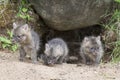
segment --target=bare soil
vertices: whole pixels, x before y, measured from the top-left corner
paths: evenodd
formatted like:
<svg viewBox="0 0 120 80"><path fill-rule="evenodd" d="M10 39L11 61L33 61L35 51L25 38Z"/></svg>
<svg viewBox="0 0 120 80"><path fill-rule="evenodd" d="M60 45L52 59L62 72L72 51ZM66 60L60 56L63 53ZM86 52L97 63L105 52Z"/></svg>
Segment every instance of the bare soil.
<svg viewBox="0 0 120 80"><path fill-rule="evenodd" d="M34 64L27 62L20 62L18 59L18 53L14 53L0 52L0 80L120 80L120 63L114 64L109 63L105 64L101 64L98 66L88 66L84 65L78 66L75 64L67 64L65 63L60 65L56 65L52 67L47 66L40 63L41 64Z"/></svg>

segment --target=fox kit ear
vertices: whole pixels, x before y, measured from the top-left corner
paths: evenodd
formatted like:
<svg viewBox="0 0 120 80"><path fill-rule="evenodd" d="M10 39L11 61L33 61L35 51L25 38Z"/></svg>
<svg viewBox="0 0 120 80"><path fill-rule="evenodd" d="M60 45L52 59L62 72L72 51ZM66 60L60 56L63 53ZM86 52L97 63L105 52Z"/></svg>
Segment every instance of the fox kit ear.
<svg viewBox="0 0 120 80"><path fill-rule="evenodd" d="M30 30L29 29L29 28L28 24L24 24L26 25L21 26L23 30L24 29L26 31Z"/></svg>
<svg viewBox="0 0 120 80"><path fill-rule="evenodd" d="M49 44L46 43L45 46L45 48L49 49L47 48L49 48Z"/></svg>
<svg viewBox="0 0 120 80"><path fill-rule="evenodd" d="M13 29L16 29L18 27L16 23L14 21L13 25Z"/></svg>
<svg viewBox="0 0 120 80"><path fill-rule="evenodd" d="M85 42L89 41L88 37L85 37L84 40Z"/></svg>
<svg viewBox="0 0 120 80"><path fill-rule="evenodd" d="M100 40L102 38L99 36L95 39Z"/></svg>

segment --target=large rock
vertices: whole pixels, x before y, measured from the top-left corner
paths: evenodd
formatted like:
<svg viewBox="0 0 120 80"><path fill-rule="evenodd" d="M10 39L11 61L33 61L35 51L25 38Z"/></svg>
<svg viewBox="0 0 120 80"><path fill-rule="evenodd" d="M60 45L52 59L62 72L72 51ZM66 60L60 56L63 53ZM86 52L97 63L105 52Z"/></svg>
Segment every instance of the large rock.
<svg viewBox="0 0 120 80"><path fill-rule="evenodd" d="M112 2L115 0L30 0L30 1L33 5L38 13L44 21L48 26L57 30L62 30L60 31L68 30L72 30L78 28L82 28L84 27L93 25L98 24L98 21L99 23L101 17L108 11L109 11L112 5Z"/></svg>

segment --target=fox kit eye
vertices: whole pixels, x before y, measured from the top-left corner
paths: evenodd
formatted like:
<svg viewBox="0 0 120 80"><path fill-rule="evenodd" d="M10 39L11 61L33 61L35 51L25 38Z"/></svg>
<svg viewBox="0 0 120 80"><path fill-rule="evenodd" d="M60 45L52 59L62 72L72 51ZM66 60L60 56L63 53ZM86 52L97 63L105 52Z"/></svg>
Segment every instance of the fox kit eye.
<svg viewBox="0 0 120 80"><path fill-rule="evenodd" d="M22 36L19 35L16 37L20 38Z"/></svg>
<svg viewBox="0 0 120 80"><path fill-rule="evenodd" d="M96 47L97 51L99 48L100 47Z"/></svg>
<svg viewBox="0 0 120 80"><path fill-rule="evenodd" d="M21 35L17 35L18 39L19 38L26 36L23 34Z"/></svg>
<svg viewBox="0 0 120 80"><path fill-rule="evenodd" d="M95 51L94 50L93 46L92 48L90 48L91 51Z"/></svg>
<svg viewBox="0 0 120 80"><path fill-rule="evenodd" d="M24 37L26 35L23 34L20 36Z"/></svg>

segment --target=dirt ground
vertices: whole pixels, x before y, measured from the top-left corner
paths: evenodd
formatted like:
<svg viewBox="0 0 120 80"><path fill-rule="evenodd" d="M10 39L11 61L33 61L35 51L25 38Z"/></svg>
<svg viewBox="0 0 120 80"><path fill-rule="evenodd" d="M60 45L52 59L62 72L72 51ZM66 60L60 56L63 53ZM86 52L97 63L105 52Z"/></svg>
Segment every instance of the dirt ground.
<svg viewBox="0 0 120 80"><path fill-rule="evenodd" d="M65 63L61 65L57 65L53 67L51 67L41 64L34 64L26 62L20 62L18 59L18 53L14 53L0 52L0 80L120 80L120 64L113 64L109 63L105 64L101 64L97 67L81 65L82 66L78 66L75 64L67 64Z"/></svg>

